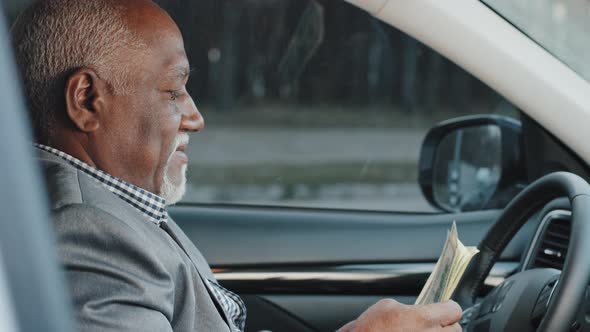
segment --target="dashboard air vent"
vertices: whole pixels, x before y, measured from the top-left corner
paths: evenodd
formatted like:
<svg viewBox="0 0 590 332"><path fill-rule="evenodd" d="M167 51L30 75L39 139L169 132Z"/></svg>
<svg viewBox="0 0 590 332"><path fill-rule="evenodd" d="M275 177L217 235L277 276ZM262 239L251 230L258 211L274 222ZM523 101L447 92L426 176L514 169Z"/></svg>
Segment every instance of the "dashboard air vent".
<svg viewBox="0 0 590 332"><path fill-rule="evenodd" d="M569 240L571 227L570 218L563 216L561 216L550 220L543 234L533 262L533 268L553 268L562 270L569 245Z"/></svg>

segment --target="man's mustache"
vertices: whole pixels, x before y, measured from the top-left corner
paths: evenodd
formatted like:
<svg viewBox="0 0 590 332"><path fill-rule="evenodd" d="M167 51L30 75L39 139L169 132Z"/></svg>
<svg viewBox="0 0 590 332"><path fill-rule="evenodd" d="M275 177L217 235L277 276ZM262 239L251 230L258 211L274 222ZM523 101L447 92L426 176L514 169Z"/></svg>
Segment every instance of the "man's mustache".
<svg viewBox="0 0 590 332"><path fill-rule="evenodd" d="M189 144L189 137L188 133L183 133L185 132L178 134L175 138L174 143L174 147L172 151L171 156L180 146Z"/></svg>

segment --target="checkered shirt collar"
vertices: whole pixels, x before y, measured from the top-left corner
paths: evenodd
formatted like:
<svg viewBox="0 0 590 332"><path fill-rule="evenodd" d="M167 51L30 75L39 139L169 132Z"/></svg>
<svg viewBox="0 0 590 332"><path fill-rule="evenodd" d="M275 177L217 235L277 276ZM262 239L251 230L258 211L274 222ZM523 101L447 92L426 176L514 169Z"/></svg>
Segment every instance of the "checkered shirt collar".
<svg viewBox="0 0 590 332"><path fill-rule="evenodd" d="M247 312L246 306L242 299L236 294L223 287L216 282L211 280L207 280L207 285L223 308L230 321L230 330L237 332L241 332L244 331L245 327Z"/></svg>
<svg viewBox="0 0 590 332"><path fill-rule="evenodd" d="M54 148L40 144L34 144L35 147L53 154L65 160L74 167L88 175L101 184L110 191L142 213L151 221L159 226L163 222L167 222L166 204L165 200L161 197L136 186L89 165L72 156Z"/></svg>

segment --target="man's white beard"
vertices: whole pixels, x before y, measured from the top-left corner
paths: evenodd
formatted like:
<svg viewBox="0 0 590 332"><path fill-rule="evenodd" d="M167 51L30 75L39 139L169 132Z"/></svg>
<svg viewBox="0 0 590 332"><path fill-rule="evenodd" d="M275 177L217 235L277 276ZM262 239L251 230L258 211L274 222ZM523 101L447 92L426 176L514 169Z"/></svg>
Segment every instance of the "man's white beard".
<svg viewBox="0 0 590 332"><path fill-rule="evenodd" d="M166 168L163 179L162 184L160 190L160 196L166 200L166 205L173 205L180 201L184 195L186 191L186 173L187 165L181 165L181 178L179 184L174 184L168 173Z"/></svg>
<svg viewBox="0 0 590 332"><path fill-rule="evenodd" d="M165 169L159 195L166 200L166 205L173 205L180 201L184 195L186 191L186 175L187 165L185 164L181 166L180 175L179 173L180 179L172 179L169 173L168 167L169 167L170 160L169 160ZM188 133L181 133L175 138L174 147L174 152L181 144L188 144L189 138ZM172 155L169 157L172 158Z"/></svg>

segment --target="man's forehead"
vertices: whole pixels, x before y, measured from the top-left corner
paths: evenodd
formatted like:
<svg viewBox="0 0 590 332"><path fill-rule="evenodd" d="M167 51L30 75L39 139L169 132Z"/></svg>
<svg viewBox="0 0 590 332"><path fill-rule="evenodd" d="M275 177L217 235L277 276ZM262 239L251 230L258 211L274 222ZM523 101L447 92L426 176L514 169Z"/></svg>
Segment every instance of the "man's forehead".
<svg viewBox="0 0 590 332"><path fill-rule="evenodd" d="M144 57L145 65L149 67L143 69L156 72L164 74L168 77L179 78L187 77L189 72L189 64L187 58L181 33L176 24L168 14L155 4L150 1L135 0L132 5L127 6L126 16L129 26L142 41L146 47L144 54L148 57Z"/></svg>
<svg viewBox="0 0 590 332"><path fill-rule="evenodd" d="M149 0L135 0L129 1L120 1L121 7L123 11L122 15L132 29L142 29L153 25L158 26L163 23L168 24L166 21L172 21L168 14L156 4Z"/></svg>
<svg viewBox="0 0 590 332"><path fill-rule="evenodd" d="M126 3L123 16L128 25L129 29L133 31L138 37L148 44L156 42L163 39L178 39L182 40L181 34L179 28L167 12L162 9L156 4L148 0L135 0L130 2L122 2Z"/></svg>

